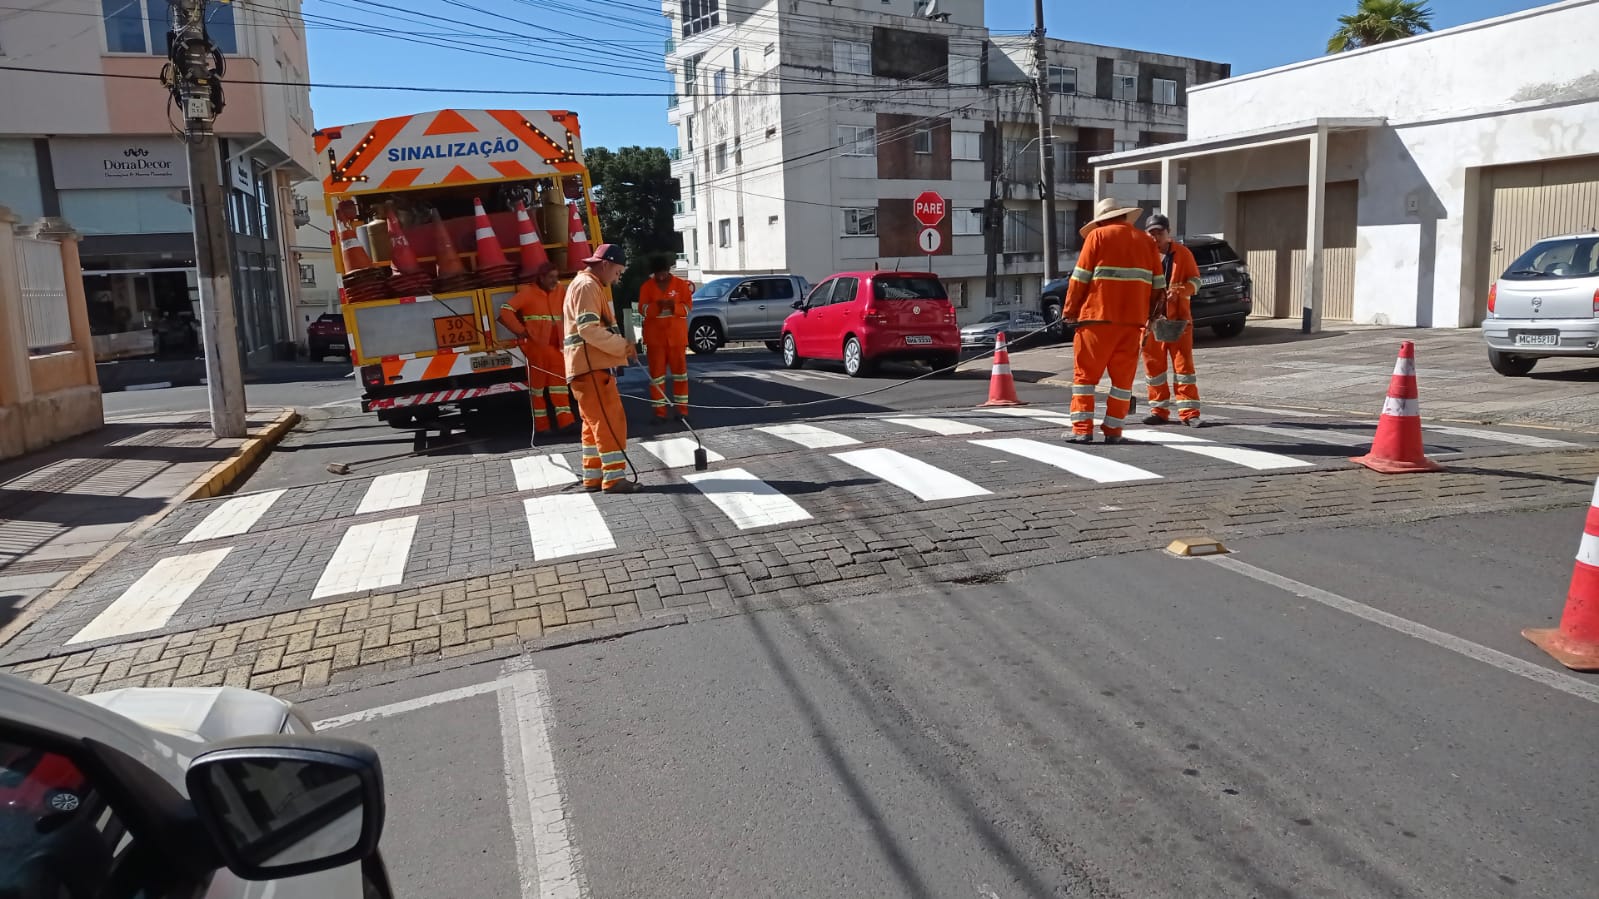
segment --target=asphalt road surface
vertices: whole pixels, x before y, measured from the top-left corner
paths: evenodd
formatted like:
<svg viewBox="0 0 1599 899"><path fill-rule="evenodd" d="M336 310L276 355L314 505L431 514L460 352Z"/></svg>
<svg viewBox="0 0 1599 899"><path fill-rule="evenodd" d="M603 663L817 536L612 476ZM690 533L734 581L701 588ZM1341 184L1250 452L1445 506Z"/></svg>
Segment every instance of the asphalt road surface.
<svg viewBox="0 0 1599 899"><path fill-rule="evenodd" d="M384 845L401 894L423 896L1049 896L1589 896L1599 878L1591 749L1599 739L1599 678L1560 670L1517 633L1559 614L1582 508L1251 539L1218 562L1147 553L1115 555L1026 571L1003 583L940 587L707 621L371 687L309 704L339 734L373 742L382 753L391 801Z"/></svg>

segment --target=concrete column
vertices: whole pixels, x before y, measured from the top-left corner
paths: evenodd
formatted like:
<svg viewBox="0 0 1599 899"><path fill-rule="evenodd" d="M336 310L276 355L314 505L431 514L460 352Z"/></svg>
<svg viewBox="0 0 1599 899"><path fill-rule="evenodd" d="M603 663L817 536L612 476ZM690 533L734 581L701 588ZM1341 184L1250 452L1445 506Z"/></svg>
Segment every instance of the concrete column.
<svg viewBox="0 0 1599 899"><path fill-rule="evenodd" d="M1328 132L1324 124L1310 137L1309 155L1306 258L1302 331L1307 334L1318 333L1322 330L1324 250L1324 230Z"/></svg>
<svg viewBox="0 0 1599 899"><path fill-rule="evenodd" d="M1161 212L1171 220L1171 233L1174 237L1183 234L1183 223L1179 221L1178 206L1177 161L1169 156L1161 160L1160 176L1161 182Z"/></svg>
<svg viewBox="0 0 1599 899"><path fill-rule="evenodd" d="M6 206L0 206L0 407L19 405L34 399L20 287L20 276L16 262L15 226L19 220Z"/></svg>

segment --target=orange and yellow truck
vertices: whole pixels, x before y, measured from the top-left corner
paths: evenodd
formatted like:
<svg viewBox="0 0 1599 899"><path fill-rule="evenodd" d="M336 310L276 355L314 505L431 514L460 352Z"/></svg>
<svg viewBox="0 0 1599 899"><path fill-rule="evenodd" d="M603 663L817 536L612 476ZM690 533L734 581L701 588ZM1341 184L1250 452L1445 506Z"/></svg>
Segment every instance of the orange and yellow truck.
<svg viewBox="0 0 1599 899"><path fill-rule="evenodd" d="M498 313L537 261L547 259L567 278L580 267L585 248L601 243L577 114L562 110L480 110L447 109L317 130L314 137L327 209L335 224L332 239L351 359L363 391L362 408L397 426L408 426L513 400L526 404L527 364L512 335L498 323Z"/></svg>

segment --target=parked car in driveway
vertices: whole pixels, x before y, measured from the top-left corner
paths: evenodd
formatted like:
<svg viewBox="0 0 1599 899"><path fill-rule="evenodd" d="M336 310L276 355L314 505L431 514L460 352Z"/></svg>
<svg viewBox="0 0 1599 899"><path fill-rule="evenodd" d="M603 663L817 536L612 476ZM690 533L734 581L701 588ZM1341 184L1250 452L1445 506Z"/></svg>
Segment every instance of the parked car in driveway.
<svg viewBox="0 0 1599 899"><path fill-rule="evenodd" d="M1547 238L1536 243L1512 264L1488 290L1487 315L1481 327L1492 368L1502 375L1515 377L1529 375L1539 359L1564 356L1599 357L1599 233L1591 232Z"/></svg>
<svg viewBox="0 0 1599 899"><path fill-rule="evenodd" d="M790 369L802 367L807 359L842 361L847 374L858 377L871 373L881 361L892 359L926 362L947 377L959 361L960 335L954 308L939 277L929 273L871 271L839 273L821 282L805 300L794 301L794 310L783 323L781 341L784 365Z"/></svg>
<svg viewBox="0 0 1599 899"><path fill-rule="evenodd" d="M762 341L774 352L779 351L783 323L796 300L806 296L810 286L804 278L796 275L730 276L713 279L695 291L689 327L689 346L697 354L711 354L730 341Z"/></svg>
<svg viewBox="0 0 1599 899"><path fill-rule="evenodd" d="M349 358L350 352L344 317L338 313L324 313L310 324L307 331L308 355L311 361L319 361L330 355L336 354Z"/></svg>
<svg viewBox="0 0 1599 899"><path fill-rule="evenodd" d="M1224 338L1236 337L1243 332L1252 309L1252 281L1246 264L1225 240L1209 237L1192 237L1181 241L1194 255L1201 275L1201 286L1191 303L1195 328L1209 327L1216 336ZM1058 323L1070 278L1063 278L1047 283L1040 302L1040 311L1050 322ZM1057 324L1051 333L1058 339L1070 338L1069 329Z"/></svg>
<svg viewBox="0 0 1599 899"><path fill-rule="evenodd" d="M995 347L998 333L1005 332L1010 348L1039 343L1048 337L1050 332L1046 325L1046 320L1040 312L1029 310L1019 310L1008 312L996 312L960 329L962 350L985 350Z"/></svg>

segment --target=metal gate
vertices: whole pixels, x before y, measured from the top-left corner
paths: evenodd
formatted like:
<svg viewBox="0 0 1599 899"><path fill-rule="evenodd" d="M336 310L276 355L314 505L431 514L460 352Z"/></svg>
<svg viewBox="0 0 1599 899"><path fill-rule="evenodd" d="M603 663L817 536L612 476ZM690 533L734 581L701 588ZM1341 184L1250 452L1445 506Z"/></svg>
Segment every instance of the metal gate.
<svg viewBox="0 0 1599 899"><path fill-rule="evenodd" d="M37 355L70 346L73 341L60 242L19 236L16 240L16 252L20 280L25 336L30 354Z"/></svg>
<svg viewBox="0 0 1599 899"><path fill-rule="evenodd" d="M1558 234L1599 229L1599 155L1545 162L1483 169L1480 195L1486 207L1479 219L1480 225L1475 284L1475 308L1473 324L1480 324L1485 316L1487 287L1516 259L1540 239Z"/></svg>
<svg viewBox="0 0 1599 899"><path fill-rule="evenodd" d="M1293 187L1240 193L1238 197L1238 251L1249 266L1254 288L1254 307L1256 317L1297 318L1303 309L1306 258L1308 187ZM1353 319L1358 193L1358 181L1327 183L1324 206L1323 319L1344 322Z"/></svg>

